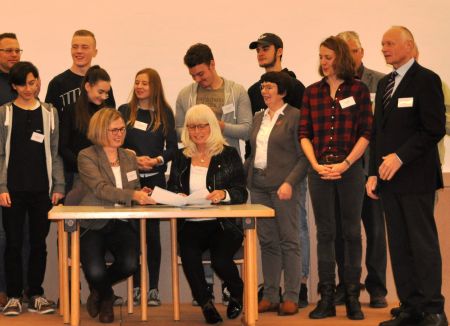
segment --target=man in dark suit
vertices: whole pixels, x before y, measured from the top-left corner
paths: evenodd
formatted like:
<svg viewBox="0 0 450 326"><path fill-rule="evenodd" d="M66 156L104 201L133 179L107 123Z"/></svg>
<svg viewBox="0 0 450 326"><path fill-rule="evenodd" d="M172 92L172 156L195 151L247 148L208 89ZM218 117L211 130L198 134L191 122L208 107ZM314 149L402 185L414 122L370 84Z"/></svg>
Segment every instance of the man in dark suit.
<svg viewBox="0 0 450 326"><path fill-rule="evenodd" d="M433 213L435 196L435 191L443 186L442 174L437 149L437 143L445 134L445 110L441 82L439 76L418 64L413 58L414 40L411 32L406 27L394 26L385 33L382 40L382 51L387 63L393 65L394 71L380 81L377 89L375 115L368 180L366 187L368 195L376 200L380 194L385 211L387 229L393 272L398 296L402 304L401 312L392 320L381 322L379 326L398 326L414 324L422 326L443 326L448 324L444 311L444 298L441 293L442 273L442 265L438 237Z"/></svg>
<svg viewBox="0 0 450 326"><path fill-rule="evenodd" d="M385 297L387 293L386 284L387 251L386 246L386 232L383 212L380 202L365 195L364 198L361 216L363 223L367 241L365 262L367 271L367 275L364 283L370 297L370 301L369 306L373 308L384 308L388 306ZM355 75L369 88L372 103L374 100L378 83L385 75L375 70L368 69L363 63L364 51L357 33L353 31L345 31L336 35L346 41L355 64ZM342 234L341 225L337 223L335 250L338 269L339 283L336 290L335 304L345 304L344 267L344 243ZM363 156L362 160L366 178L368 177L369 146Z"/></svg>

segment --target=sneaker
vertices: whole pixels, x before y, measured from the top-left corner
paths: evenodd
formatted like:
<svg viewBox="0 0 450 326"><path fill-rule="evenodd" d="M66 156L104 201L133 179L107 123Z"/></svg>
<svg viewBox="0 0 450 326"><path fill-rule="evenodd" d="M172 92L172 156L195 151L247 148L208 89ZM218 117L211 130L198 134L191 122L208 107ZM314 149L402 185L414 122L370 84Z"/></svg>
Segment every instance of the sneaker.
<svg viewBox="0 0 450 326"><path fill-rule="evenodd" d="M148 298L147 305L150 306L159 306L161 305L161 301L160 296L158 289L154 288L156 289L150 289L148 293Z"/></svg>
<svg viewBox="0 0 450 326"><path fill-rule="evenodd" d="M213 303L215 302L214 289L214 285L215 284L207 283L207 290L211 299L212 304ZM192 301L192 306L199 306L198 302L193 298Z"/></svg>
<svg viewBox="0 0 450 326"><path fill-rule="evenodd" d="M19 298L13 298L10 298L7 303L3 309L3 314L6 316L18 316L22 311L22 306L21 302Z"/></svg>
<svg viewBox="0 0 450 326"><path fill-rule="evenodd" d="M54 305L55 304L51 302L44 297L42 296L32 296L28 305L28 311L32 312L36 312L40 314L50 314L55 312Z"/></svg>
<svg viewBox="0 0 450 326"><path fill-rule="evenodd" d="M224 306L228 306L229 305L230 297L230 293L227 288L227 287L222 285L222 303Z"/></svg>
<svg viewBox="0 0 450 326"><path fill-rule="evenodd" d="M123 297L115 295L114 296L114 301L113 305L116 306L121 306L124 304L124 300Z"/></svg>
<svg viewBox="0 0 450 326"><path fill-rule="evenodd" d="M140 305L141 299L141 292L140 287L137 287L133 288L133 305L136 306Z"/></svg>

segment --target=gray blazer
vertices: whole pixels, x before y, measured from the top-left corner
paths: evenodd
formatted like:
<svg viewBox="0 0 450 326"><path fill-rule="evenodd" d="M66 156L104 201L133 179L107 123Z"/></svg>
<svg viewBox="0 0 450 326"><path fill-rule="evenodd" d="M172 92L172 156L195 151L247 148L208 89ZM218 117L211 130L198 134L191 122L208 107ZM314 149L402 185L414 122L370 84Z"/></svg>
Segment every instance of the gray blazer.
<svg viewBox="0 0 450 326"><path fill-rule="evenodd" d="M101 146L93 145L81 151L78 156L78 168L81 181L80 199L79 205L88 206L112 206L117 203L122 205L131 206L134 191L140 188L138 167L135 156L129 152L121 148L118 149L121 170L122 182L122 189L116 188L115 178L106 154ZM79 223L82 227L92 229L100 229L108 223L108 220L83 220Z"/></svg>
<svg viewBox="0 0 450 326"><path fill-rule="evenodd" d="M363 74L362 75L361 80L368 88L370 93L376 93L378 83L385 75L377 71L369 69L364 66ZM368 146L362 158L363 160L363 166L365 173L366 177L368 175L369 167L370 146Z"/></svg>
<svg viewBox="0 0 450 326"><path fill-rule="evenodd" d="M269 137L267 158L266 177L268 182L273 186L273 190L276 190L282 183L287 182L293 187L297 185L306 175L309 164L299 144L298 135L298 127L300 116L300 110L288 105L280 115L271 132ZM256 138L261 126L262 120L264 115L264 111L260 111L254 115L252 128L250 134L250 140L251 148L253 148L251 156L246 160L245 165L247 176L247 187L252 190L253 169L256 150Z"/></svg>
<svg viewBox="0 0 450 326"><path fill-rule="evenodd" d="M377 71L369 69L368 68L364 66L363 74L362 75L361 80L368 88L370 93L376 93L378 83L385 75Z"/></svg>

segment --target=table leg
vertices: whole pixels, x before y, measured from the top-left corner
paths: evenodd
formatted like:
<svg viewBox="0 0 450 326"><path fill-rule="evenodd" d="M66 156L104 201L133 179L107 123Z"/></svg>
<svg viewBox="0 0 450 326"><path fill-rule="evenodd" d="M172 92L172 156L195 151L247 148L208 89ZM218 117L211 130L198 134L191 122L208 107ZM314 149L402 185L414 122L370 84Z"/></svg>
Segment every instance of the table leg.
<svg viewBox="0 0 450 326"><path fill-rule="evenodd" d="M63 280L63 276L64 272L63 267L62 240L62 235L64 231L64 222L63 220L59 220L58 222L57 220L57 236L58 258L59 280L59 312L60 316L64 316L64 306L63 289L64 285Z"/></svg>
<svg viewBox="0 0 450 326"><path fill-rule="evenodd" d="M171 244L171 253L172 275L172 295L173 305L174 313L173 311L175 321L180 321L180 310L179 287L179 278L178 267L177 244L177 219L171 219L170 222Z"/></svg>
<svg viewBox="0 0 450 326"><path fill-rule="evenodd" d="M255 277L256 275L256 232L254 228L252 229L245 229L245 236L244 245L246 264L244 271L245 273L244 277L245 297L246 306L245 309L244 323L249 326L254 326L255 324L257 308L257 281Z"/></svg>
<svg viewBox="0 0 450 326"><path fill-rule="evenodd" d="M127 308L128 314L133 314L133 277L131 276L127 278Z"/></svg>
<svg viewBox="0 0 450 326"><path fill-rule="evenodd" d="M141 320L146 322L148 318L147 313L147 252L146 229L146 219L140 219L140 238L141 260L140 269L141 277Z"/></svg>
<svg viewBox="0 0 450 326"><path fill-rule="evenodd" d="M71 309L71 326L78 326L80 322L80 267L80 263L79 228L79 223L76 221L77 225L75 231L71 233Z"/></svg>
<svg viewBox="0 0 450 326"><path fill-rule="evenodd" d="M63 308L63 319L65 324L70 324L70 314L69 285L69 272L68 259L69 261L68 252L69 248L68 247L68 233L64 231L64 220L61 224L62 226L62 233L60 247L61 245L62 261L62 281L63 285L62 298L63 299L61 302L61 295L60 298L60 304Z"/></svg>

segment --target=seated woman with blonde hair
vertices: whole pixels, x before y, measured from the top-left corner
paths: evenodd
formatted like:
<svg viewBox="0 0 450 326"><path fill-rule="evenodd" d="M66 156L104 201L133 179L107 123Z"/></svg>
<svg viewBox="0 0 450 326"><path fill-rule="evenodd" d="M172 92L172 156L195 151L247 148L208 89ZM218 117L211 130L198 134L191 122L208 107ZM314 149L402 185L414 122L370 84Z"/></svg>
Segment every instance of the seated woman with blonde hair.
<svg viewBox="0 0 450 326"><path fill-rule="evenodd" d="M227 146L222 134L218 121L211 109L205 105L194 105L187 112L181 138L185 147L176 153L172 163L168 189L181 195L188 195L196 191L207 189L209 193L206 198L213 204L241 204L246 202L248 194L245 185L243 165L239 155L233 147ZM243 238L242 225L238 224L241 220L208 218L179 220L178 231L178 239L183 269L195 300L199 303L207 323L214 324L221 322L222 318L215 308L207 288L202 262L202 253L209 249L211 254L211 266L220 278L226 283L231 295L229 304L227 308L227 318L232 319L237 318L242 310L243 283L233 259L234 254L241 247Z"/></svg>
<svg viewBox="0 0 450 326"><path fill-rule="evenodd" d="M90 120L87 136L93 145L81 151L78 156L78 169L81 181L81 197L79 205L102 206L131 205L133 201L141 205L156 203L148 194L148 188L140 189L139 177L136 156L130 152L120 148L123 144L126 131L125 123L120 113L113 108L103 108L95 113ZM114 319L113 305L114 297L112 286L116 283L127 278L137 270L139 253L138 248L138 237L128 221L116 219L101 219L97 220L80 220L81 231L80 244L80 258L85 276L91 291L87 301L87 309L90 316L94 318L98 315L101 323L112 323ZM107 251L113 254L114 260L113 264L106 266L105 255Z"/></svg>

